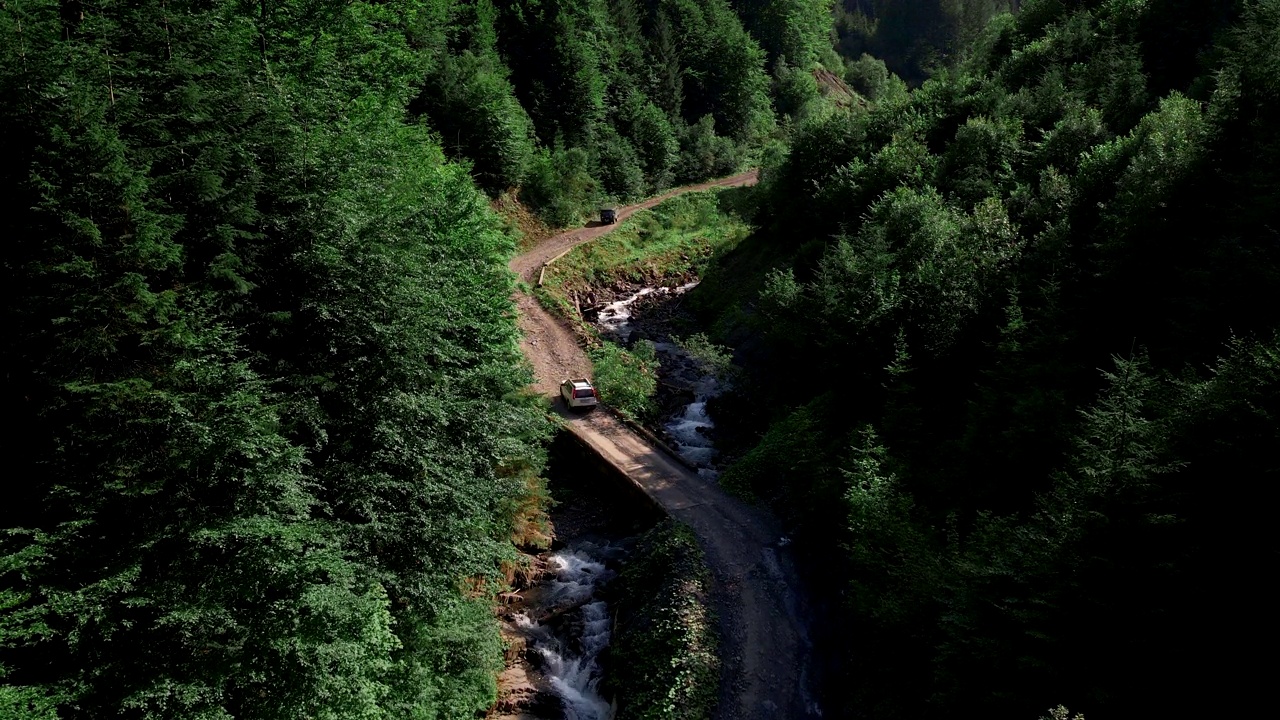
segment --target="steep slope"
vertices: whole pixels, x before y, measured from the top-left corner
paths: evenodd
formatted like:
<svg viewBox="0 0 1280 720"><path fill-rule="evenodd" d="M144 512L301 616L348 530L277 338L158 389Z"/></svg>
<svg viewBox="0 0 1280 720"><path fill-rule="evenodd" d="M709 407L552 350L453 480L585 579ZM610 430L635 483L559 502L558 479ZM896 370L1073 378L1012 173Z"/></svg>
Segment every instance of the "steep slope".
<svg viewBox="0 0 1280 720"><path fill-rule="evenodd" d="M500 399L475 408L470 397L514 398L522 385L505 263L514 247L464 167L447 161L426 127L404 123L404 101L425 69L405 31L407 7L397 3L274 3L251 9L235 3L71 4L21 0L0 7L0 190L14 205L2 218L6 342L0 350L10 483L0 513L0 718L285 718L418 716L469 717L491 704L502 650L487 593L510 558L517 511L535 506L544 420L535 407Z"/></svg>
<svg viewBox="0 0 1280 720"><path fill-rule="evenodd" d="M930 79L913 92L877 101L867 113L829 114L800 128L786 161L763 173L768 208L756 219L765 230L739 244L683 303L704 310L705 327L722 327L753 378L714 407L721 450L740 456L721 478L766 500L790 525L830 591L833 634L858 638L845 657L842 717L1033 717L1060 703L1087 716L1235 714L1260 701L1261 669L1233 646L1241 636L1268 643L1278 636L1265 579L1253 569L1274 564L1276 545L1268 516L1277 499L1273 447L1280 436L1280 371L1278 363L1280 248L1276 243L1280 2L1037 0L992 23L959 66ZM799 366L822 381L799 398L787 378Z"/></svg>

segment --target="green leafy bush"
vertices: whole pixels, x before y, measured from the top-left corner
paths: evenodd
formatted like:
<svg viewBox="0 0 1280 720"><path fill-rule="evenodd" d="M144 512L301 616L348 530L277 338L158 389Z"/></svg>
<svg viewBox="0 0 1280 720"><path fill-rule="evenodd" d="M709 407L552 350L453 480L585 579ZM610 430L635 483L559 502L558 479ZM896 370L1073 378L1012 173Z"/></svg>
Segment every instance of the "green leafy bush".
<svg viewBox="0 0 1280 720"><path fill-rule="evenodd" d="M550 151L542 150L535 154L526 174L520 197L549 223L555 226L566 226L577 224L582 216L597 203L601 196L599 184L591 173L590 156L586 151L576 148L566 150Z"/></svg>
<svg viewBox="0 0 1280 720"><path fill-rule="evenodd" d="M717 135L715 128L715 119L710 115L705 115L696 123L687 127L681 137L681 154L677 172L677 176L683 181L690 182L709 177L717 177L732 174L740 166L741 156L739 147L728 137Z"/></svg>
<svg viewBox="0 0 1280 720"><path fill-rule="evenodd" d="M906 84L900 79L889 71L882 60L864 53L856 60L847 61L845 68L844 79L853 89L870 101L877 101L906 95L907 89Z"/></svg>
<svg viewBox="0 0 1280 720"><path fill-rule="evenodd" d="M610 584L610 595L618 598L617 631L605 658L610 671L605 689L616 693L619 720L703 720L710 717L716 703L719 681L718 641L709 604L710 576L703 553L690 528L673 520L667 520L643 535L618 578Z"/></svg>
<svg viewBox="0 0 1280 720"><path fill-rule="evenodd" d="M733 363L732 349L724 346L712 343L705 333L696 333L685 338L673 337L673 342L679 347L693 360L697 363L702 373L714 376L723 381L731 378L735 370Z"/></svg>
<svg viewBox="0 0 1280 720"><path fill-rule="evenodd" d="M653 413L655 409L653 398L656 391L656 375L658 364L654 344L648 341L640 341L629 351L611 342L605 342L588 352L593 366L593 379L603 402L634 419L644 418Z"/></svg>
<svg viewBox="0 0 1280 720"><path fill-rule="evenodd" d="M806 106L820 97L820 89L817 81L809 71L801 68L779 65L775 70L774 90L776 107L780 112L797 119L802 115Z"/></svg>
<svg viewBox="0 0 1280 720"><path fill-rule="evenodd" d="M624 200L640 197L646 188L645 176L640 157L631 143L611 129L601 134L601 138L597 144L599 175L605 193L612 198Z"/></svg>

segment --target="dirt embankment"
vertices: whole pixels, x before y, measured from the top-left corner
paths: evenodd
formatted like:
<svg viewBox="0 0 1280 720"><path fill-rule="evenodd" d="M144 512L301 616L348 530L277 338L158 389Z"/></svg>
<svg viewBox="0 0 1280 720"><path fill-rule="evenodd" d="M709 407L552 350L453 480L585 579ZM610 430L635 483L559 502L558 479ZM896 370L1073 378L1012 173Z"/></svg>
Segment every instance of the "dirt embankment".
<svg viewBox="0 0 1280 720"><path fill-rule="evenodd" d="M768 511L748 505L724 492L716 483L693 472L659 450L604 409L585 415L568 414L558 402L567 428L654 499L674 517L691 526L704 550L714 578L712 595L722 637L722 673L717 718L769 719L819 717L810 669L811 649L800 583L777 522ZM537 390L554 398L562 378L588 376L591 365L571 330L522 292L517 296L523 351L534 367ZM509 267L527 282L533 282L544 263L573 246L602 235L617 226L594 226L550 237L512 261ZM717 181L675 190L645 202L622 209L619 220L675 194L714 187L753 184L757 178L755 171Z"/></svg>
<svg viewBox="0 0 1280 720"><path fill-rule="evenodd" d="M844 80L825 68L819 68L813 71L813 75L824 95L831 99L838 105L845 107L867 107L867 101L847 84Z"/></svg>

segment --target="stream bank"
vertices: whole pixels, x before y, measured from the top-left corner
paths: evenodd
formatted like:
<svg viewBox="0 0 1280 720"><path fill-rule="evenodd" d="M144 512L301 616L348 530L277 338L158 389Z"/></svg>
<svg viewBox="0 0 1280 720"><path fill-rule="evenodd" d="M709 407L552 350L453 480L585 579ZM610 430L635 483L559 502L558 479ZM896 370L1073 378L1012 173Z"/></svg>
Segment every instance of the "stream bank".
<svg viewBox="0 0 1280 720"><path fill-rule="evenodd" d="M612 672L605 679L606 692L617 699L620 709L619 720L704 720L712 715L718 697L720 673L719 639L715 629L717 619L711 609L711 575L694 533L687 526L667 519L640 537L621 573L609 588L609 596L616 599L615 638L605 655Z"/></svg>
<svg viewBox="0 0 1280 720"><path fill-rule="evenodd" d="M714 412L721 394L734 389L733 382L737 377L729 349L714 347L699 331L694 316L682 307L688 293L700 285L698 278L686 275L659 286L617 282L606 288L592 289L585 299L577 299L584 318L602 339L632 350L640 343L651 343L659 358L656 399L659 410L645 420L648 427L702 477L718 486L721 469ZM667 624L678 617L687 645L677 656L687 665L698 653L690 629L704 625L707 618L690 616L707 608L702 595L686 583L683 593L662 590L647 601L647 608L663 608ZM822 687L822 667L805 661L798 667L799 704L791 709L812 718L823 716L816 688ZM629 702L660 702L661 693L642 701L645 679L660 675L656 667L630 678L622 671L611 679L628 681L628 692L618 695ZM792 565L785 572L779 569L792 538L781 534L765 553L765 561L775 576L795 579ZM658 636L633 639L631 645L647 645L649 656L667 655L680 640ZM688 690L690 698L699 697L689 689L700 684L686 679L672 683L655 682L664 694ZM814 609L799 601L787 610L803 624L811 620ZM666 711L649 713L645 717L674 718L694 717L669 707ZM674 564L664 577L678 582L682 572ZM801 641L810 653L814 652L812 641L802 632ZM784 712L782 706L765 703L771 712ZM688 677L695 677L706 669L688 670ZM637 665L637 659L627 658L627 667ZM654 622L646 618L641 624Z"/></svg>
<svg viewBox="0 0 1280 720"><path fill-rule="evenodd" d="M701 366L674 338L692 325L680 307L685 295L697 286L704 271L723 255L731 252L751 233L750 217L754 190L745 186L679 195L624 221L616 231L579 245L560 257L540 275L538 296L550 312L559 314L586 336L589 351L598 336L616 345L599 352L590 350L593 377L611 406L644 423L689 465L697 468L704 477L715 475L717 453L714 442L715 425L707 411L707 403L723 390L722 380ZM651 361L655 358L659 367L655 393ZM616 349L635 350L641 340L652 344L628 355Z"/></svg>
<svg viewBox="0 0 1280 720"><path fill-rule="evenodd" d="M685 295L699 284L698 278L690 275L670 284L657 286L618 282L608 288L592 291L581 304L583 319L592 325L602 338L630 349L642 342L652 343L658 359L658 379L655 396L657 412L646 424L689 465L697 469L700 475L713 479L718 475L716 461L719 454L715 446L715 424L707 409L708 403L725 389L723 379L676 338L675 329L689 326L689 320L680 308Z"/></svg>
<svg viewBox="0 0 1280 720"><path fill-rule="evenodd" d="M603 695L600 688L605 672L601 655L610 642L614 614L604 591L621 569L637 537L663 519L663 513L629 481L608 475L616 471L563 431L551 443L547 472L548 490L557 501L549 513L555 536L550 550L529 557L530 570L509 594L499 616L507 645L506 668L499 678L499 699L488 716L492 720L611 720L614 715L612 699Z"/></svg>

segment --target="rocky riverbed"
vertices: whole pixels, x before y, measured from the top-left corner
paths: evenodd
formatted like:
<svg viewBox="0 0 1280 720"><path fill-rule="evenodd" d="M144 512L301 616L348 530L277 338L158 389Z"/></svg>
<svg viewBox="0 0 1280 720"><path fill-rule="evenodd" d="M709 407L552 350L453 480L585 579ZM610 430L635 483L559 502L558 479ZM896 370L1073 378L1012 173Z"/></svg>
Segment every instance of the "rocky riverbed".
<svg viewBox="0 0 1280 720"><path fill-rule="evenodd" d="M550 511L555 540L550 550L527 557L529 568L506 599L499 617L507 646L506 668L499 678L499 700L488 716L493 720L608 720L613 716L613 701L599 692L606 669L599 660L612 635L612 614L603 592L620 568L635 537L656 522L661 514L646 502L637 502L631 487L605 474L596 458L563 435L552 443L548 474L549 487L558 504Z"/></svg>
<svg viewBox="0 0 1280 720"><path fill-rule="evenodd" d="M716 475L715 422L707 410L708 401L723 390L722 381L696 361L675 340L674 329L685 321L682 309L683 297L699 283L691 277L662 286L620 282L576 299L585 319L593 324L603 337L630 348L640 341L653 342L659 358L659 381L656 400L660 409L660 420L653 429L685 460L705 475Z"/></svg>

